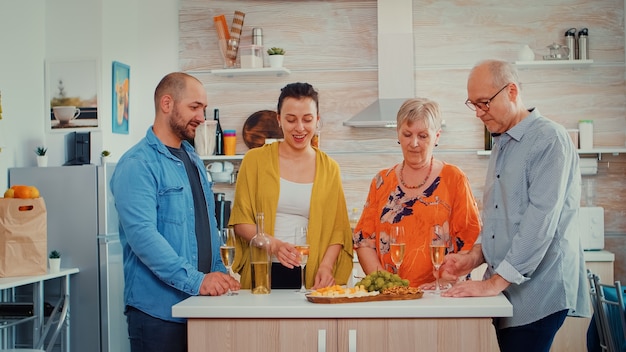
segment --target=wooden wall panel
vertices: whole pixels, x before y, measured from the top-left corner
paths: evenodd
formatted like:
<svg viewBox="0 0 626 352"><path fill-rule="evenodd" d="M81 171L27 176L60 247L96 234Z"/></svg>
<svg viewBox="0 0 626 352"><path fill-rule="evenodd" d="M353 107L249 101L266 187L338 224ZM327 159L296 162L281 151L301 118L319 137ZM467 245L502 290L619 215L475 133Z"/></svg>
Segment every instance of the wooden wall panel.
<svg viewBox="0 0 626 352"><path fill-rule="evenodd" d="M274 109L281 87L290 82L307 81L320 91L320 112L323 122L321 147L337 160L341 166L348 207L362 207L372 177L378 171L402 160L395 129L345 127L342 123L374 101L378 96L376 13L376 0L333 0L305 1L231 0L227 1L181 0L179 13L180 27L179 57L181 70L191 72L206 85L210 109L220 108L223 127L237 129L239 136L244 120L256 110ZM477 155L475 151L483 148L483 125L465 105L467 76L474 63L486 58L499 58L514 62L522 45L529 44L538 59L549 51L545 47L553 42L563 43L564 32L571 27L589 27L590 58L596 62L588 68L519 69L523 98L527 106L535 106L545 115L569 128L575 128L579 119L593 119L595 145L624 147L626 143L626 92L624 46L624 2L620 0L529 0L523 4L477 0L469 2L462 0L445 1L413 0L413 9L416 94L434 99L440 103L446 123L436 157L462 167L468 176L480 206L488 157ZM289 76L258 76L218 77L206 71L222 67L212 17L224 13L230 25L235 10L246 12L241 44L251 43L252 27L263 27L265 46L280 46L288 50L284 65L293 71ZM594 204L605 208L605 230L610 236L610 246L620 250L626 246L626 155L605 155L600 162L598 175L584 177L593 181L595 195ZM217 189L232 197L233 186L219 185ZM616 268L616 278L626 281L626 271ZM244 153L247 149L239 137L237 152ZM616 252L620 264L626 260L623 252Z"/></svg>

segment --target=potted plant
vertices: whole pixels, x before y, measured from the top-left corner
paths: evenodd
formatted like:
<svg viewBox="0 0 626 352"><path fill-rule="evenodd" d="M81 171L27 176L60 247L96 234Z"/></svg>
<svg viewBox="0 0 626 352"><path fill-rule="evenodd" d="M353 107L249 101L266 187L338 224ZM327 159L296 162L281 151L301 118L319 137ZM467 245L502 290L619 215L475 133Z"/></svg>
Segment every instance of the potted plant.
<svg viewBox="0 0 626 352"><path fill-rule="evenodd" d="M101 153L101 163L103 167L107 161L108 163L109 158L111 154L110 151L106 150L103 150Z"/></svg>
<svg viewBox="0 0 626 352"><path fill-rule="evenodd" d="M46 152L47 154L47 148L43 146L40 146L36 147L35 152L37 156L37 165L40 167L46 167L47 165L47 157Z"/></svg>
<svg viewBox="0 0 626 352"><path fill-rule="evenodd" d="M275 68L279 68L283 66L284 56L286 52L283 48L277 47L273 47L267 50L269 57L269 59L270 67Z"/></svg>
<svg viewBox="0 0 626 352"><path fill-rule="evenodd" d="M56 251L58 250L54 250L50 252L49 257L49 262L50 272L56 272L60 271L61 257L60 252Z"/></svg>

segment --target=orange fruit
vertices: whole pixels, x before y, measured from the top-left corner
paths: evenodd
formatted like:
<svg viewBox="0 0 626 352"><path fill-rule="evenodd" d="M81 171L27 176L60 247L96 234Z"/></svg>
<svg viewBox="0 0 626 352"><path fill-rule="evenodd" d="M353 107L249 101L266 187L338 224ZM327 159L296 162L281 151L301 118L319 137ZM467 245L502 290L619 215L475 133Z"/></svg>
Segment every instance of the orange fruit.
<svg viewBox="0 0 626 352"><path fill-rule="evenodd" d="M38 198L40 194L39 195L39 191L36 187L32 186L22 185L15 185L10 188L14 190L14 198L20 198L24 199L33 198Z"/></svg>
<svg viewBox="0 0 626 352"><path fill-rule="evenodd" d="M5 191L4 196L6 198L14 198L14 190L10 188Z"/></svg>

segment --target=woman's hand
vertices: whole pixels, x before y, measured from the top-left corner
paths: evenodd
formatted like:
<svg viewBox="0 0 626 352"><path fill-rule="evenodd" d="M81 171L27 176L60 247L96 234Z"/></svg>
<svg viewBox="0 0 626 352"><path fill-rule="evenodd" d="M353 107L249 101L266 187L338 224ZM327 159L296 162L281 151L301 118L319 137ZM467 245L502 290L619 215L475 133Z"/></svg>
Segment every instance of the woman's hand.
<svg viewBox="0 0 626 352"><path fill-rule="evenodd" d="M300 265L299 253L293 245L289 243L281 241L275 238L272 238L271 243L271 249L272 253L279 261L282 265L290 269Z"/></svg>
<svg viewBox="0 0 626 352"><path fill-rule="evenodd" d="M319 288L329 287L335 285L335 281L333 276L331 267L323 266L319 266L315 279L314 285L311 289L315 290Z"/></svg>

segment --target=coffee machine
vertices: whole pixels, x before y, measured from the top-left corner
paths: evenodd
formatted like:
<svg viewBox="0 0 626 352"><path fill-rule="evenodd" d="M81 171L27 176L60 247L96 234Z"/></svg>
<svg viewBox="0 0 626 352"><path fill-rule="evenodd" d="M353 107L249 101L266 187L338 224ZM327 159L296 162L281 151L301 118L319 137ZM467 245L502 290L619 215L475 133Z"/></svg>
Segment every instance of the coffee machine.
<svg viewBox="0 0 626 352"><path fill-rule="evenodd" d="M214 193L215 206L215 210L218 228L219 229L227 228L230 216L231 208L231 201L225 200L225 193Z"/></svg>

